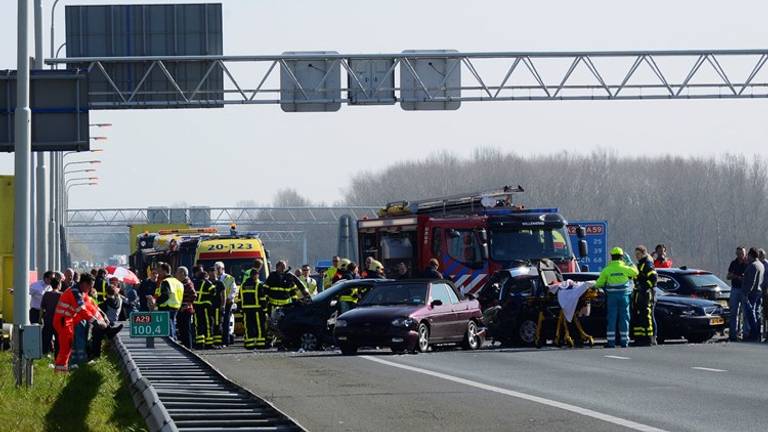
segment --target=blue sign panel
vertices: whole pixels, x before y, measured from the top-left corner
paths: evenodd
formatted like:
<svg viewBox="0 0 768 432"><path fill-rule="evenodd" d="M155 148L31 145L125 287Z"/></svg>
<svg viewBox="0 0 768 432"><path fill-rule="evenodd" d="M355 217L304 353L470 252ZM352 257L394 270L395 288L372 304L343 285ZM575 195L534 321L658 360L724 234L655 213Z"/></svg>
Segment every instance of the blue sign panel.
<svg viewBox="0 0 768 432"><path fill-rule="evenodd" d="M579 239L577 235L577 228L580 226L586 230L586 238L588 249L588 253L586 257L579 257L579 262L583 270L588 269L590 271L598 272L602 270L608 262L607 236L607 229L608 225L607 221L574 221L569 224L568 228L570 240L573 247L577 252Z"/></svg>

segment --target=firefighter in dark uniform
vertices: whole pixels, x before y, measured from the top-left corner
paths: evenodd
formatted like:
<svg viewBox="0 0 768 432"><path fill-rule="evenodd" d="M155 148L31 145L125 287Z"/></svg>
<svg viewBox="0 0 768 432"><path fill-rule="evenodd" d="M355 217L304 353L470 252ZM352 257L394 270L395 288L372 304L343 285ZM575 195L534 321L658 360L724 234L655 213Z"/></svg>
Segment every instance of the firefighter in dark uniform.
<svg viewBox="0 0 768 432"><path fill-rule="evenodd" d="M265 283L265 287L267 295L267 304L268 306L267 315L271 317L272 313L277 309L292 303L294 300L303 297L310 297L306 289L297 276L291 273L285 261L278 261L275 267L275 271L270 273ZM274 343L279 344L280 340L276 339Z"/></svg>
<svg viewBox="0 0 768 432"><path fill-rule="evenodd" d="M96 299L98 305L102 305L106 301L107 293L107 288L109 284L107 278L107 273L105 269L99 269L96 275L94 286L97 294Z"/></svg>
<svg viewBox="0 0 768 432"><path fill-rule="evenodd" d="M632 334L637 345L644 346L654 343L653 306L655 299L655 289L657 282L657 275L651 259L645 246L639 245L635 250L635 256L637 260L637 266L639 273L635 280L631 301L632 311Z"/></svg>
<svg viewBox="0 0 768 432"><path fill-rule="evenodd" d="M208 274L204 271L202 267L196 267L195 270L196 275L195 282L197 297L193 304L195 313L195 323L196 331L195 344L197 348L211 348L213 344L213 337L212 330L213 324L212 319L213 313L212 302L215 287L208 279Z"/></svg>
<svg viewBox="0 0 768 432"><path fill-rule="evenodd" d="M258 279L259 274L259 270L254 268L250 273L250 277L241 284L240 295L240 302L242 310L244 330L244 347L247 349L261 349L265 348L265 339L263 331L262 316L262 305L267 306L263 302L266 298L264 287Z"/></svg>
<svg viewBox="0 0 768 432"><path fill-rule="evenodd" d="M208 267L208 282L213 285L211 299L211 312L212 342L213 348L219 349L224 344L222 330L223 325L222 321L223 317L223 310L225 303L225 298L226 286L217 278L215 267Z"/></svg>

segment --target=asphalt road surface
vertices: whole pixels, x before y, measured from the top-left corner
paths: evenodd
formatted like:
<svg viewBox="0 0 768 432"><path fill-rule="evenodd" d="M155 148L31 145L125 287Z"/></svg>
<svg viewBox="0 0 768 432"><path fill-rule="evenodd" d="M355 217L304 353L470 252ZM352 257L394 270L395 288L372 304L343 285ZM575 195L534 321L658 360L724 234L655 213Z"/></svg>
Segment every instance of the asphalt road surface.
<svg viewBox="0 0 768 432"><path fill-rule="evenodd" d="M394 355L378 351L364 352L354 357L346 357L334 352L304 353L248 352L238 348L205 352L204 357L228 377L271 402L311 431L383 431L387 430L420 431L606 431L627 430L656 431L768 431L768 344L709 343L705 344L679 344L627 349L490 349L473 352L446 350L416 355Z"/></svg>

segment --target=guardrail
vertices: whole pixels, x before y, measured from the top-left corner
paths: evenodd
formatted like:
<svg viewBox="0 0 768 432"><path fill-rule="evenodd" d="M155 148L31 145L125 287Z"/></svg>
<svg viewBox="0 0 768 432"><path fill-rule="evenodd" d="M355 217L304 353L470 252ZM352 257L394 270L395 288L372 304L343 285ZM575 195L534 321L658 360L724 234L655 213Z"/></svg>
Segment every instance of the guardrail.
<svg viewBox="0 0 768 432"><path fill-rule="evenodd" d="M202 359L170 339L156 339L154 348L146 348L145 339L132 339L128 337L128 331L124 330L115 340L115 348L119 356L122 368L129 378L132 396L137 409L151 432L210 432L242 430L287 432L306 431L302 426L270 404L251 392L235 384Z"/></svg>

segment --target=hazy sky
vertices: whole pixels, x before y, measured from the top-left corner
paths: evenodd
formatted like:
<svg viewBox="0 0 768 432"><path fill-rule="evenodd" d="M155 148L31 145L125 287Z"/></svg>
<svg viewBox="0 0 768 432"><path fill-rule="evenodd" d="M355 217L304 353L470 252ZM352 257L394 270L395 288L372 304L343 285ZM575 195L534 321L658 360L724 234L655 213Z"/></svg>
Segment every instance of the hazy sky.
<svg viewBox="0 0 768 432"><path fill-rule="evenodd" d="M184 201L193 205L232 205L243 199L268 204L277 188L292 187L314 200L339 201L351 175L362 170L372 170L400 160L424 157L441 149L468 156L475 147L488 146L522 154L612 149L619 153L697 155L730 152L765 154L768 100L738 101L530 102L466 103L456 112L404 112L398 107L343 107L338 113L284 114L277 105L229 107L209 110L91 111L92 122L113 122L106 144L99 170L100 186L73 191L69 207L139 207ZM463 51L502 51L766 48L768 1L729 2L696 0L628 2L606 1L515 1L393 0L381 2L325 0L224 0L224 54L276 54L284 51L335 50L344 53L397 52L407 49L455 49ZM0 11L0 69L16 67L16 0L1 0ZM57 45L64 39L64 4L104 4L108 1L61 1L57 11ZM0 175L13 173L12 154L1 154ZM45 0L46 54L49 9L53 0ZM123 0L114 3L168 3L144 0L140 2Z"/></svg>

